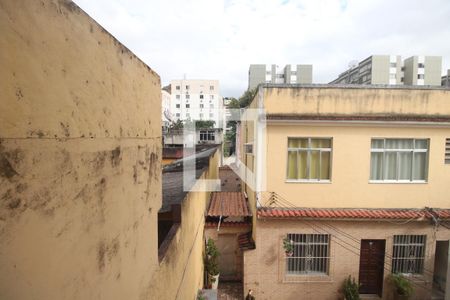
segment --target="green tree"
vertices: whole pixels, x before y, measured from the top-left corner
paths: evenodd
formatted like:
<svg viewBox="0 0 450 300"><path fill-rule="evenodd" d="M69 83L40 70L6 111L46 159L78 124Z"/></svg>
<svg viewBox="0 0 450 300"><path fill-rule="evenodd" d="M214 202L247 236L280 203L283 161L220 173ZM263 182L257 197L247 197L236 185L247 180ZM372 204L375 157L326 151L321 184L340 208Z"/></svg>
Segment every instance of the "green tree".
<svg viewBox="0 0 450 300"><path fill-rule="evenodd" d="M243 95L239 98L239 103L241 108L243 108L248 107L254 98L257 92L257 88L253 88L255 89L245 91Z"/></svg>

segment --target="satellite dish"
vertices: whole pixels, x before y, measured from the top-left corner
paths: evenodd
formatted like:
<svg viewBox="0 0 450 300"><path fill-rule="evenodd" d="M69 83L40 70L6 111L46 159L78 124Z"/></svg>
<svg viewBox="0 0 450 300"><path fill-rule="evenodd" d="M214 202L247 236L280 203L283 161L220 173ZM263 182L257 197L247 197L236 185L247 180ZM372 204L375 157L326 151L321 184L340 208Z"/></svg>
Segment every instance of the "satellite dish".
<svg viewBox="0 0 450 300"><path fill-rule="evenodd" d="M174 121L172 119L172 115L168 109L165 109L164 111L164 115L166 119L170 122Z"/></svg>
<svg viewBox="0 0 450 300"><path fill-rule="evenodd" d="M349 62L348 65L349 68L352 69L358 66L359 63L358 60L353 60Z"/></svg>

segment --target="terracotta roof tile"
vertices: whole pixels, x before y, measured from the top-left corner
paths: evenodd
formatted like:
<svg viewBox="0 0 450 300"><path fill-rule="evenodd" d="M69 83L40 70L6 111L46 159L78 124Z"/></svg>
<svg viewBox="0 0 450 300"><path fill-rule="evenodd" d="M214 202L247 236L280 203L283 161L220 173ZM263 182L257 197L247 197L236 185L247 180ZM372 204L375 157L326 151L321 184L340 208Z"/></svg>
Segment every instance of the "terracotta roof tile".
<svg viewBox="0 0 450 300"><path fill-rule="evenodd" d="M234 221L232 222L221 222L220 227L249 227L251 226L251 222L239 221ZM218 222L206 222L205 225L205 227L209 228L214 227L215 229L218 225Z"/></svg>
<svg viewBox="0 0 450 300"><path fill-rule="evenodd" d="M259 218L309 218L332 219L415 219L431 219L431 214L425 209L378 209L364 208L360 209L352 208L334 208L330 209L314 208L293 208L271 207L266 207L264 208L259 208L257 213ZM440 219L450 219L450 209L434 209L434 211Z"/></svg>
<svg viewBox="0 0 450 300"><path fill-rule="evenodd" d="M233 217L244 217L251 216L251 213L248 207L247 201L242 192L215 192L211 194L211 198L210 205L208 209L207 216L212 217L218 217L222 216Z"/></svg>
<svg viewBox="0 0 450 300"><path fill-rule="evenodd" d="M238 241L239 247L241 250L248 250L255 249L255 243L252 237L252 233L251 232L247 232L247 233L240 234L238 237Z"/></svg>

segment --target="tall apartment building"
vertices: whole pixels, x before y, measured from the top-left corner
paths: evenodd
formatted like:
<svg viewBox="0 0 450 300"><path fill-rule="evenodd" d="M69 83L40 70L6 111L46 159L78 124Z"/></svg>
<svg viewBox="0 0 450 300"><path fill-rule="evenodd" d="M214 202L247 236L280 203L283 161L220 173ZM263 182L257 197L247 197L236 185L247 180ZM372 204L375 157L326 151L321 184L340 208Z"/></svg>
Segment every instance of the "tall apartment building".
<svg viewBox="0 0 450 300"><path fill-rule="evenodd" d="M450 69L448 69L446 75L442 76L441 81L441 85L445 87L450 87Z"/></svg>
<svg viewBox="0 0 450 300"><path fill-rule="evenodd" d="M170 106L171 100L170 87L169 89L163 88L161 91L162 111L162 116L161 114L162 121L162 125L163 127L167 127L169 124L171 120Z"/></svg>
<svg viewBox="0 0 450 300"><path fill-rule="evenodd" d="M171 87L170 113L174 121L181 120L183 121L188 120L210 120L215 122L215 127L220 128L222 127L222 117L221 113L222 103L222 97L220 96L219 81L217 80L208 80L184 79L182 80L171 80Z"/></svg>
<svg viewBox="0 0 450 300"><path fill-rule="evenodd" d="M293 84L297 83L306 84L312 84L312 65L297 65L289 64L281 68L277 65L273 64L251 64L249 70L249 80L248 89L253 89L257 87L261 83L266 83Z"/></svg>
<svg viewBox="0 0 450 300"><path fill-rule="evenodd" d="M441 78L442 58L438 56L414 56L402 61L401 56L395 55L373 55L350 67L347 71L342 73L334 80L329 83L334 84L363 84L404 85L422 85L437 86L441 85Z"/></svg>

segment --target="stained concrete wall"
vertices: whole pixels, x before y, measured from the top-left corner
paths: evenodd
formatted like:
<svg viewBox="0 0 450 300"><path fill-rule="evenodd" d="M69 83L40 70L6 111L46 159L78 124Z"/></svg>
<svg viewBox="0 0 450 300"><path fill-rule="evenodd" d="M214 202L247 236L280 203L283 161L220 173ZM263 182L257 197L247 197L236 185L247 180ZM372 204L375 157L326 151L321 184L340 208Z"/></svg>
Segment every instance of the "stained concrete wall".
<svg viewBox="0 0 450 300"><path fill-rule="evenodd" d="M175 299L179 300L190 299L195 299L198 291L203 287L203 257L205 241L204 231L205 217L205 212L209 202L210 196L210 192L206 191L195 191L187 194L181 205L181 222L168 246L167 250L154 273L147 290L150 297L149 299ZM218 170L221 154L219 146L216 151L209 161L208 169L203 172L199 179L218 179ZM206 187L203 182L197 181L193 188L194 190L205 189Z"/></svg>
<svg viewBox="0 0 450 300"><path fill-rule="evenodd" d="M151 299L147 289L151 276L158 264L157 251L157 212L161 205L161 178L160 174L161 140L160 77L72 2L52 0L38 1L0 1L0 199L0 299Z"/></svg>

